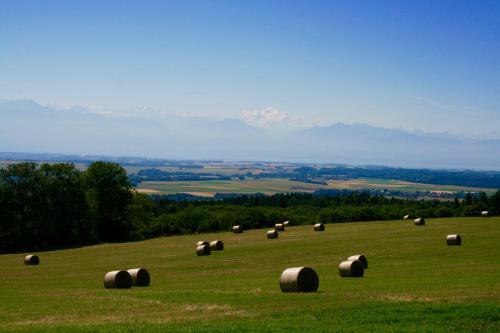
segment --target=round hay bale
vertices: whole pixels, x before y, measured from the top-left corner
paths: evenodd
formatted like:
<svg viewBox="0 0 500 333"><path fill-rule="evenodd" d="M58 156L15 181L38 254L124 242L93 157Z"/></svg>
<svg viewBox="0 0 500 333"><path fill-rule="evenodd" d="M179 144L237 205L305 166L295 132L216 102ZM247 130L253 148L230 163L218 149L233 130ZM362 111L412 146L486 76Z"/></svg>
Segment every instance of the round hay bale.
<svg viewBox="0 0 500 333"><path fill-rule="evenodd" d="M24 263L27 265L39 265L40 259L39 261L39 257L36 255L27 255L24 259Z"/></svg>
<svg viewBox="0 0 500 333"><path fill-rule="evenodd" d="M232 227L232 232L235 233L242 233L243 231L243 227L241 225L237 225Z"/></svg>
<svg viewBox="0 0 500 333"><path fill-rule="evenodd" d="M216 240L209 243L210 249L213 251L222 251L224 249L224 245L222 241L220 240Z"/></svg>
<svg viewBox="0 0 500 333"><path fill-rule="evenodd" d="M130 288L132 284L132 280L131 276L127 271L117 270L116 271L112 271L105 274L104 281L104 287L107 288Z"/></svg>
<svg viewBox="0 0 500 333"><path fill-rule="evenodd" d="M271 231L267 231L267 238L270 239L277 239L278 237L278 231L274 230L269 230Z"/></svg>
<svg viewBox="0 0 500 333"><path fill-rule="evenodd" d="M275 231L285 231L285 227L283 223L279 223L275 224Z"/></svg>
<svg viewBox="0 0 500 333"><path fill-rule="evenodd" d="M425 225L426 222L424 218L418 218L414 220L414 224L417 225Z"/></svg>
<svg viewBox="0 0 500 333"><path fill-rule="evenodd" d="M325 225L322 223L318 223L314 225L314 231L325 231Z"/></svg>
<svg viewBox="0 0 500 333"><path fill-rule="evenodd" d="M205 245L209 245L209 242L207 241L198 241L196 245L197 246Z"/></svg>
<svg viewBox="0 0 500 333"><path fill-rule="evenodd" d="M447 239L446 241L448 246L453 245L461 245L461 236L457 234L450 234L452 235L447 235Z"/></svg>
<svg viewBox="0 0 500 333"><path fill-rule="evenodd" d="M280 288L282 292L314 292L318 290L319 284L319 278L316 272L312 268L306 267L296 267L294 268L289 268L283 271L280 278Z"/></svg>
<svg viewBox="0 0 500 333"><path fill-rule="evenodd" d="M355 260L360 261L363 265L364 269L367 269L368 267L368 262L366 257L362 254L358 255L349 256L347 260L349 261L353 261Z"/></svg>
<svg viewBox="0 0 500 333"><path fill-rule="evenodd" d="M290 221L284 221L283 224L284 226L288 226L290 223Z"/></svg>
<svg viewBox="0 0 500 333"><path fill-rule="evenodd" d="M129 269L126 271L130 274L133 286L149 286L150 282L150 275L148 271L146 269L142 268L135 268L133 269Z"/></svg>
<svg viewBox="0 0 500 333"><path fill-rule="evenodd" d="M410 215L406 215L402 218L405 220L408 220L410 217Z"/></svg>
<svg viewBox="0 0 500 333"><path fill-rule="evenodd" d="M344 261L339 264L339 273L341 277L362 277L364 274L364 268L363 263L357 260L347 260L349 261Z"/></svg>
<svg viewBox="0 0 500 333"><path fill-rule="evenodd" d="M199 256L201 256L210 255L211 253L210 245L199 245L201 246L197 246L196 250L196 254Z"/></svg>
<svg viewBox="0 0 500 333"><path fill-rule="evenodd" d="M481 216L486 217L490 216L489 215L489 211L481 211Z"/></svg>

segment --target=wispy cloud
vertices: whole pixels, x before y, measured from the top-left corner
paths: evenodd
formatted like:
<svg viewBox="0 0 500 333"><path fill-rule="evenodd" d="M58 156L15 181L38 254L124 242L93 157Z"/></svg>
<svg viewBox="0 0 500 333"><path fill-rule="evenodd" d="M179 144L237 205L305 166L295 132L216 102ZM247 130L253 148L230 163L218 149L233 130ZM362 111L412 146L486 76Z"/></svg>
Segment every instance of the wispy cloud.
<svg viewBox="0 0 500 333"><path fill-rule="evenodd" d="M442 103L438 101L428 98L421 96L415 96L415 99L419 101L423 102L433 107L444 110L448 111L452 109L454 107L453 106L448 104Z"/></svg>

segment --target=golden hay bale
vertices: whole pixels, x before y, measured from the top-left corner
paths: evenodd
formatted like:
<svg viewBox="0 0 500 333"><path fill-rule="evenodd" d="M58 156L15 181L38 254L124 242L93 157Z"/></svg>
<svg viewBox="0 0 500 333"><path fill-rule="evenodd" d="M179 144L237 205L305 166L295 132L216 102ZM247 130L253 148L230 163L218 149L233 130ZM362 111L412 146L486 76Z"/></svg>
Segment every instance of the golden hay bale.
<svg viewBox="0 0 500 333"><path fill-rule="evenodd" d="M209 245L209 242L207 241L198 241L196 245L197 246L205 245Z"/></svg>
<svg viewBox="0 0 500 333"><path fill-rule="evenodd" d="M314 231L325 231L325 225L322 223L318 223L314 225Z"/></svg>
<svg viewBox="0 0 500 333"><path fill-rule="evenodd" d="M367 269L368 267L368 262L366 257L362 254L358 255L349 256L347 260L349 261L353 261L355 260L360 261L363 265L364 269Z"/></svg>
<svg viewBox="0 0 500 333"><path fill-rule="evenodd" d="M447 235L447 245L461 245L461 236L457 234L450 234L452 235Z"/></svg>
<svg viewBox="0 0 500 333"><path fill-rule="evenodd" d="M363 263L357 260L347 260L349 261L344 261L339 264L339 273L341 277L362 277L364 274L364 268Z"/></svg>
<svg viewBox="0 0 500 333"><path fill-rule="evenodd" d="M278 238L278 231L274 230L269 230L271 231L267 231L267 238L270 239L274 239Z"/></svg>
<svg viewBox="0 0 500 333"><path fill-rule="evenodd" d="M214 251L222 251L224 249L224 245L222 241L220 240L216 240L209 243L210 249Z"/></svg>
<svg viewBox="0 0 500 333"><path fill-rule="evenodd" d="M283 224L284 226L288 226L290 223L290 221L284 221Z"/></svg>
<svg viewBox="0 0 500 333"><path fill-rule="evenodd" d="M277 223L279 224L275 224L275 230L278 231L285 231L285 227L283 223Z"/></svg>
<svg viewBox="0 0 500 333"><path fill-rule="evenodd" d="M117 270L116 271L112 271L105 274L104 281L104 287L107 288L130 288L132 284L132 281L131 276L127 271Z"/></svg>
<svg viewBox="0 0 500 333"><path fill-rule="evenodd" d="M27 265L38 265L40 261L38 256L36 255L27 255L24 259L24 263Z"/></svg>
<svg viewBox="0 0 500 333"><path fill-rule="evenodd" d="M149 286L150 282L150 275L148 271L146 269L142 268L135 268L133 269L129 269L126 271L130 274L133 286Z"/></svg>
<svg viewBox="0 0 500 333"><path fill-rule="evenodd" d="M405 220L408 220L410 217L410 215L406 215L402 218Z"/></svg>
<svg viewBox="0 0 500 333"><path fill-rule="evenodd" d="M235 233L242 233L243 231L243 227L241 225L237 225L232 227L232 232Z"/></svg>
<svg viewBox="0 0 500 333"><path fill-rule="evenodd" d="M319 284L319 279L317 274L312 268L306 267L296 267L294 268L289 268L283 271L280 278L280 288L282 292L314 292L318 290Z"/></svg>
<svg viewBox="0 0 500 333"><path fill-rule="evenodd" d="M424 218L418 218L414 220L414 224L417 225L425 225L426 222Z"/></svg>
<svg viewBox="0 0 500 333"><path fill-rule="evenodd" d="M481 216L486 217L490 216L489 215L489 211L481 211Z"/></svg>
<svg viewBox="0 0 500 333"><path fill-rule="evenodd" d="M210 245L201 245L196 247L196 253L199 257L200 256L210 255L211 253Z"/></svg>

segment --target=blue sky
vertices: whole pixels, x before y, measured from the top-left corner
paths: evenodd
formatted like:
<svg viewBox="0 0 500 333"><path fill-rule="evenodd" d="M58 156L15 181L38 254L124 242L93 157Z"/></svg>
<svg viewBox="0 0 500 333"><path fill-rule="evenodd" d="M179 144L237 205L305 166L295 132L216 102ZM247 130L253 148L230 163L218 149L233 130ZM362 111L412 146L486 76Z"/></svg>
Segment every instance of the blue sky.
<svg viewBox="0 0 500 333"><path fill-rule="evenodd" d="M447 132L485 138L500 138L500 1L173 1L0 1L0 99L32 99L41 103L65 106L80 105L118 114L147 109L151 112L207 116L240 117L252 111L271 110L281 119L300 125L361 122L374 125L435 132Z"/></svg>

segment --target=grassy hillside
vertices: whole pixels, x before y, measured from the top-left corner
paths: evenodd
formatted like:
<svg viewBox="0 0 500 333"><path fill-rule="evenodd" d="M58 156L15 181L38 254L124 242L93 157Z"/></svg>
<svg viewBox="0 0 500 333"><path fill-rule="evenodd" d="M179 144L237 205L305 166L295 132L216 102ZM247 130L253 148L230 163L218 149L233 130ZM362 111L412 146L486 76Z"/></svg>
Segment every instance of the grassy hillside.
<svg viewBox="0 0 500 333"><path fill-rule="evenodd" d="M326 232L312 232L312 226L289 227L277 240L266 240L264 230L254 230L239 234L223 233L162 238L137 243L107 244L77 249L39 253L42 263L38 266L24 266L22 254L0 255L0 331L73 332L282 332L364 332L368 331L401 332L498 331L500 319L500 218L429 219L426 226L416 227L412 222L394 221L327 225ZM278 284L279 276L286 267L309 266L316 270L320 279L319 292L310 294L281 293ZM102 278L108 270L143 267L150 271L152 279L151 287L125 290L107 290L102 287ZM340 278L337 271L338 263L349 255L363 253L368 257L369 267L363 278ZM200 239L224 241L226 249L206 257L196 257L193 244ZM461 247L446 247L445 238L448 233L460 233L464 239Z"/></svg>

